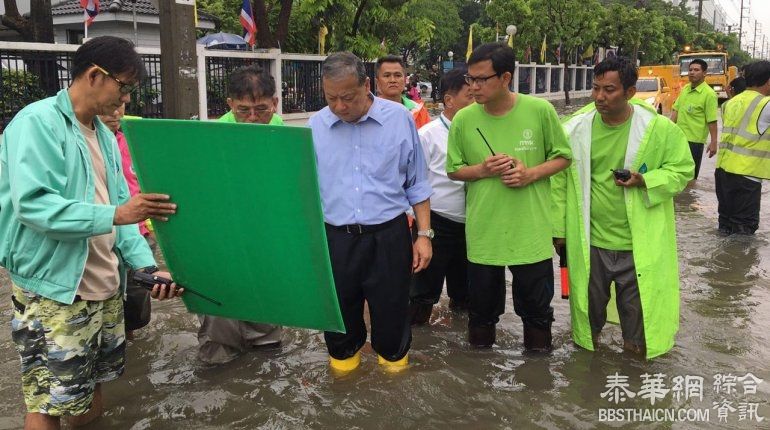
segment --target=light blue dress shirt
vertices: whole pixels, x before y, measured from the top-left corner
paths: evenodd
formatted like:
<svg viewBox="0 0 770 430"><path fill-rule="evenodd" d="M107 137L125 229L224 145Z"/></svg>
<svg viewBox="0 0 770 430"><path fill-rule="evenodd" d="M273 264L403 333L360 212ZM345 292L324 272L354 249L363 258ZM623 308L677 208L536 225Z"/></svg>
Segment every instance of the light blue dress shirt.
<svg viewBox="0 0 770 430"><path fill-rule="evenodd" d="M320 191L325 220L329 224L337 226L351 224L373 225L388 221L405 212L413 205L428 200L432 192L428 179L427 168L414 121L410 112L399 104L370 95L374 99L368 112L355 123L347 123L332 113L328 106L310 118L309 125L312 131L317 161Z"/></svg>

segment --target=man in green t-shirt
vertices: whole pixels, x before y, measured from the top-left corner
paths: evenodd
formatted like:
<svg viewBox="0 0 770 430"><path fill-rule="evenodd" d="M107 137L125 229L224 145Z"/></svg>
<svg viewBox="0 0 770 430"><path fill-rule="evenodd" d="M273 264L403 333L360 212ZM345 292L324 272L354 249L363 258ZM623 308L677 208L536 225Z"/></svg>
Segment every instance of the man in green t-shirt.
<svg viewBox="0 0 770 430"><path fill-rule="evenodd" d="M219 122L229 122L266 124L273 125L284 125L281 117L275 113L278 105L278 98L275 93L276 89L274 78L256 64L237 68L231 75L228 90L228 97L226 101L231 110L219 118Z"/></svg>
<svg viewBox="0 0 770 430"><path fill-rule="evenodd" d="M671 118L684 132L687 137L695 166L694 180L698 177L703 151L707 136L711 137L707 150L709 158L713 157L717 151L717 118L718 102L716 93L705 81L707 63L701 59L695 59L689 65L689 71L688 78L690 82L685 86L674 104Z"/></svg>
<svg viewBox="0 0 770 430"><path fill-rule="evenodd" d="M679 306L679 286L673 197L683 189L692 177L694 166L683 131L643 101L634 98L638 74L634 63L624 57L611 57L595 66L592 94L595 101L582 109L564 122L575 158L570 168L552 178L554 202L554 236L557 249L566 243L570 280L570 305L574 341L582 347L593 350L606 322L611 283L615 282L615 295L625 349L653 358L671 349L678 328Z"/></svg>
<svg viewBox="0 0 770 430"><path fill-rule="evenodd" d="M548 101L509 91L515 67L514 51L503 43L489 43L475 49L469 59L466 79L477 102L457 112L450 127L447 158L447 172L450 178L468 182L466 205L466 229L469 288L469 342L475 347L490 347L495 342L495 326L504 310L505 292L505 266L512 272L514 310L524 323L524 348L531 351L547 351L551 349L552 300L554 282L552 262L552 228L550 216L550 185L547 178L570 165L571 151L555 110Z"/></svg>
<svg viewBox="0 0 770 430"><path fill-rule="evenodd" d="M241 353L257 347L275 347L281 342L282 328L275 325L243 321L208 315L199 315L201 325L198 334L200 347L198 356L200 360L210 364L222 363L234 359ZM276 86L274 78L257 65L251 65L238 68L230 76L227 102L231 110L219 119L220 122L229 122L282 125L283 121L275 112L277 105Z"/></svg>

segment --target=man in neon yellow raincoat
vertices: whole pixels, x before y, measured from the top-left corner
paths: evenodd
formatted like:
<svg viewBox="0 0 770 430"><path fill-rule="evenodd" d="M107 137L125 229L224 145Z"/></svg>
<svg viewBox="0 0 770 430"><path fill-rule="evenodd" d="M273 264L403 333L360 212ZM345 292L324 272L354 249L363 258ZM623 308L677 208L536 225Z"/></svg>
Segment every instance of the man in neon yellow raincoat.
<svg viewBox="0 0 770 430"><path fill-rule="evenodd" d="M694 166L686 138L679 128L642 101L633 99L637 77L636 67L624 57L609 58L595 67L592 97L595 101L565 120L564 126L571 143L574 159L569 169L552 178L555 216L554 235L557 246L566 243L571 282L570 303L574 342L592 351L606 320L606 307L610 297L610 284L614 282L625 349L644 355L649 359L663 354L672 348L679 323L679 282L673 197L682 190L693 176ZM629 169L630 175L618 179L610 169Z"/></svg>

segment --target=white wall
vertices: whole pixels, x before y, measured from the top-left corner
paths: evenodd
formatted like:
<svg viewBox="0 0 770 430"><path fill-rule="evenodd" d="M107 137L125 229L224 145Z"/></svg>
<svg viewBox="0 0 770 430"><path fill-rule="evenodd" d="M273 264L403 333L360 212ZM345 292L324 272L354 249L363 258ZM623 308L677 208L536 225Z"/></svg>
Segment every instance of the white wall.
<svg viewBox="0 0 770 430"><path fill-rule="evenodd" d="M132 23L118 22L106 22L102 23L95 23L90 26L88 30L88 38L106 35L110 35L119 37L134 41L134 32ZM145 47L160 48L160 41L159 26L147 24L138 23L138 42L137 46ZM78 30L83 30L83 24L63 24L56 26L54 31L55 43L62 44L67 44L67 29Z"/></svg>

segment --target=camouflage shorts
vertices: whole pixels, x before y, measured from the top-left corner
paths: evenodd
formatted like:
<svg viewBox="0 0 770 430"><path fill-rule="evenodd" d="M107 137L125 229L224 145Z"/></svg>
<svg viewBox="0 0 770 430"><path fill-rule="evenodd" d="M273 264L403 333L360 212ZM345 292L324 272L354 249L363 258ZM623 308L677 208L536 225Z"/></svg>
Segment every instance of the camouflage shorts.
<svg viewBox="0 0 770 430"><path fill-rule="evenodd" d="M14 316L12 322L12 337L21 358L22 388L27 411L54 416L69 416L82 415L89 410L94 394L95 384L115 379L123 373L125 358L125 339L122 294L103 301L77 301L70 305L60 303L26 291L13 285Z"/></svg>

